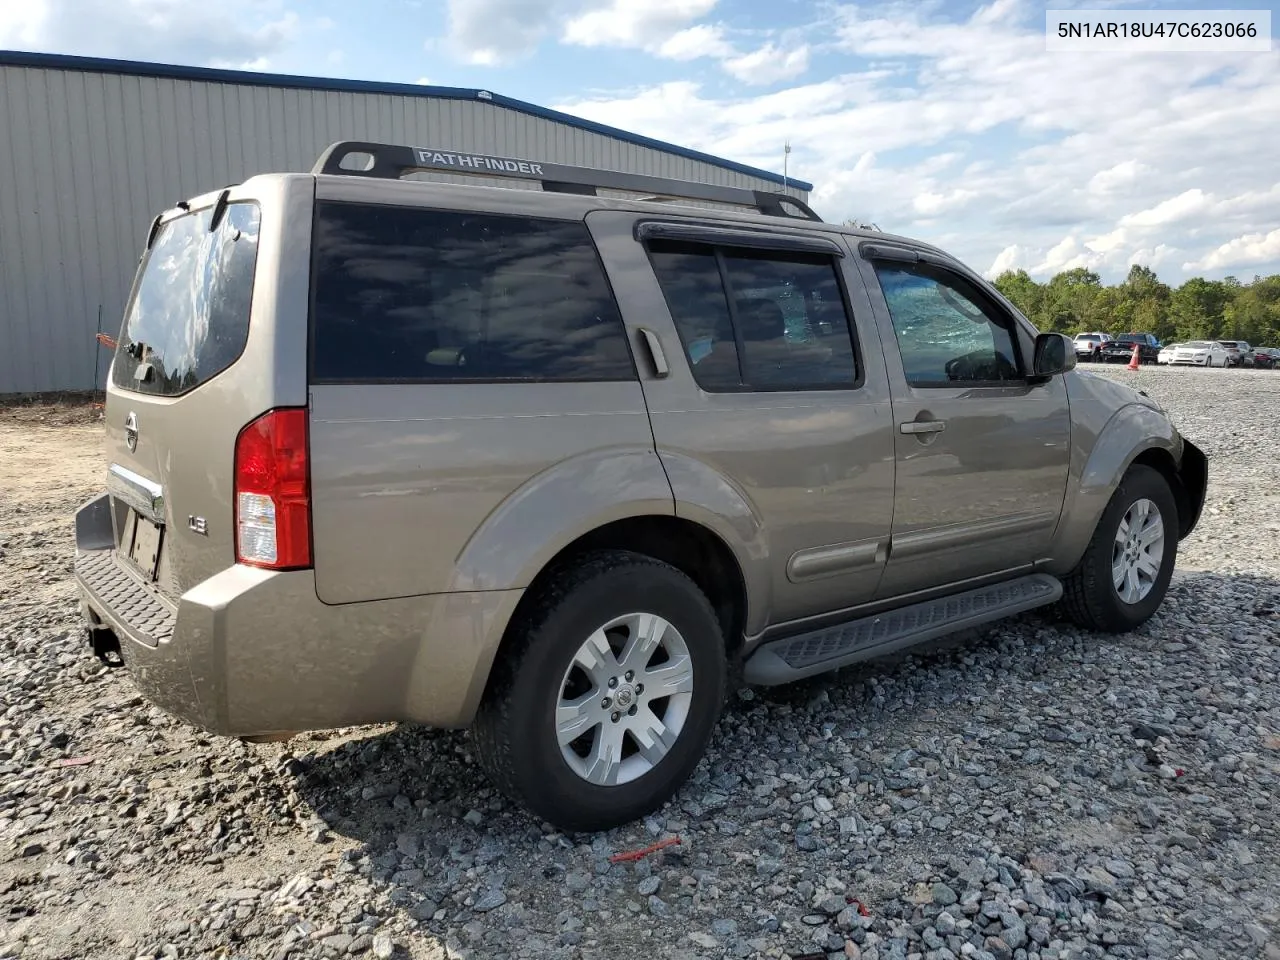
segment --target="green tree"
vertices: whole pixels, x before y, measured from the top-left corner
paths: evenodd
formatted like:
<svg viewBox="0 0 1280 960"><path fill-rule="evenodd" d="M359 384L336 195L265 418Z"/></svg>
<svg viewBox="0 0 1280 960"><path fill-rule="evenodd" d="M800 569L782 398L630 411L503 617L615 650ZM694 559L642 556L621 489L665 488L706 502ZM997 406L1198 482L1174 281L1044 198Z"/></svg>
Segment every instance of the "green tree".
<svg viewBox="0 0 1280 960"><path fill-rule="evenodd" d="M1197 277L1189 279L1172 293L1170 305L1170 320L1176 337L1180 340L1203 339L1218 339L1223 337L1224 312L1231 299L1231 291L1224 281L1211 281Z"/></svg>
<svg viewBox="0 0 1280 960"><path fill-rule="evenodd" d="M1120 289L1122 304L1117 316L1123 319L1124 331L1151 332L1164 341L1175 334L1174 328L1169 318L1170 290L1149 267L1134 263Z"/></svg>
<svg viewBox="0 0 1280 960"><path fill-rule="evenodd" d="M1055 275L1045 288L1045 305L1043 326L1056 331L1069 333L1094 328L1088 325L1096 320L1094 302L1102 287L1098 274L1085 268L1074 268Z"/></svg>
<svg viewBox="0 0 1280 960"><path fill-rule="evenodd" d="M1044 304L1044 288L1039 284L1023 269L1015 271L1007 270L994 279L993 285L1027 317L1037 327L1041 326L1041 316Z"/></svg>

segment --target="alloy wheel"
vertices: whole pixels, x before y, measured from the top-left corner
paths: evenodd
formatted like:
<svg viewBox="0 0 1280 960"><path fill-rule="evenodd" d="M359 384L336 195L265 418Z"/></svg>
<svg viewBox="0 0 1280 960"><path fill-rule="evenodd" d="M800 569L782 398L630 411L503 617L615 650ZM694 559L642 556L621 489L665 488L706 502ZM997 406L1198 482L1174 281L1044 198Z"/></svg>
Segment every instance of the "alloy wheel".
<svg viewBox="0 0 1280 960"><path fill-rule="evenodd" d="M1150 593L1159 575L1163 561L1165 534L1163 520L1160 510L1152 500L1144 498L1136 501L1129 507L1119 524L1113 545L1112 562L1113 584L1121 600L1129 604L1139 603Z"/></svg>
<svg viewBox="0 0 1280 960"><path fill-rule="evenodd" d="M686 724L694 691L694 671L688 645L677 629L664 618L649 613L631 613L613 619L593 632L580 646L562 679L555 720L557 738L565 763L581 778L602 787L623 784L645 775L666 757Z"/></svg>

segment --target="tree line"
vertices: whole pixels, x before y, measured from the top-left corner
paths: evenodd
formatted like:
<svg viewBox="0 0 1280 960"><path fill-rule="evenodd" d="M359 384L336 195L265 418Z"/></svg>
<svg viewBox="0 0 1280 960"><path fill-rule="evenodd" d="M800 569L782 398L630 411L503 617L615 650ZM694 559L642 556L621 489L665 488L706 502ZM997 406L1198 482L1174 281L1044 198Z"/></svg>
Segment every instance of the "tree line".
<svg viewBox="0 0 1280 960"><path fill-rule="evenodd" d="M993 283L1040 330L1067 333L1098 331L1116 334L1131 332L1153 333L1164 343L1201 339L1241 339L1252 345L1280 346L1280 275L1256 276L1248 284L1230 276L1218 281L1195 277L1174 288L1160 281L1153 269L1135 263L1122 283L1103 286L1097 273L1080 267L1059 273L1046 283L1038 283L1024 270L1003 272Z"/></svg>

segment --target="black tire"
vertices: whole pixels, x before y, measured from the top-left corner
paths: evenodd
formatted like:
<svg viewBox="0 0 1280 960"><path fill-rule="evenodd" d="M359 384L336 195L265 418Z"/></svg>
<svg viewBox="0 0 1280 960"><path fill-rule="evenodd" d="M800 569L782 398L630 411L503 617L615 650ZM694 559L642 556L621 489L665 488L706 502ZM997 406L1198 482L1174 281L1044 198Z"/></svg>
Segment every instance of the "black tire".
<svg viewBox="0 0 1280 960"><path fill-rule="evenodd" d="M1156 612L1164 599L1176 561L1179 523L1176 502L1166 479L1154 468L1135 464L1127 472L1108 504L1080 561L1063 580L1064 590L1061 606L1069 619L1082 628L1109 633L1129 632L1145 622ZM1134 503L1146 498L1156 505L1164 525L1164 545L1160 568L1150 591L1142 600L1131 604L1121 598L1112 579L1113 548L1121 520Z"/></svg>
<svg viewBox="0 0 1280 960"><path fill-rule="evenodd" d="M497 665L471 731L478 759L492 781L508 797L562 830L592 832L626 824L659 808L688 779L704 753L723 706L727 673L723 632L707 598L687 576L672 566L643 555L624 551L603 551L589 554L551 575L514 623L513 642ZM647 773L619 786L598 786L580 777L563 757L554 725L562 684L571 660L589 636L612 619L634 612L658 614L683 636L693 670L694 691L682 729L666 754Z"/></svg>

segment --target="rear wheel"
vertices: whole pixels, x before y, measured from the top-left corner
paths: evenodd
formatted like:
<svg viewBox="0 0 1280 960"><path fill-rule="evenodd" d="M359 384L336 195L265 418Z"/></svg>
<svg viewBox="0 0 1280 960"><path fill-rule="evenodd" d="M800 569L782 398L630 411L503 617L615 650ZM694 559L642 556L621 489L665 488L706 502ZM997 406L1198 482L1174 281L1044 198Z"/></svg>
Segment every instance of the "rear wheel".
<svg viewBox="0 0 1280 960"><path fill-rule="evenodd" d="M472 730L478 759L503 793L563 830L596 831L624 824L657 809L687 780L704 752L723 703L726 675L723 634L708 599L686 575L647 556L620 551L594 553L556 573L541 587L516 625L515 644L496 669Z"/></svg>
<svg viewBox="0 0 1280 960"><path fill-rule="evenodd" d="M1132 630L1150 618L1163 602L1176 560L1178 520L1176 504L1168 483L1156 469L1137 464L1128 471L1109 502L1079 563L1064 579L1063 608L1072 621L1087 629L1116 633Z"/></svg>

